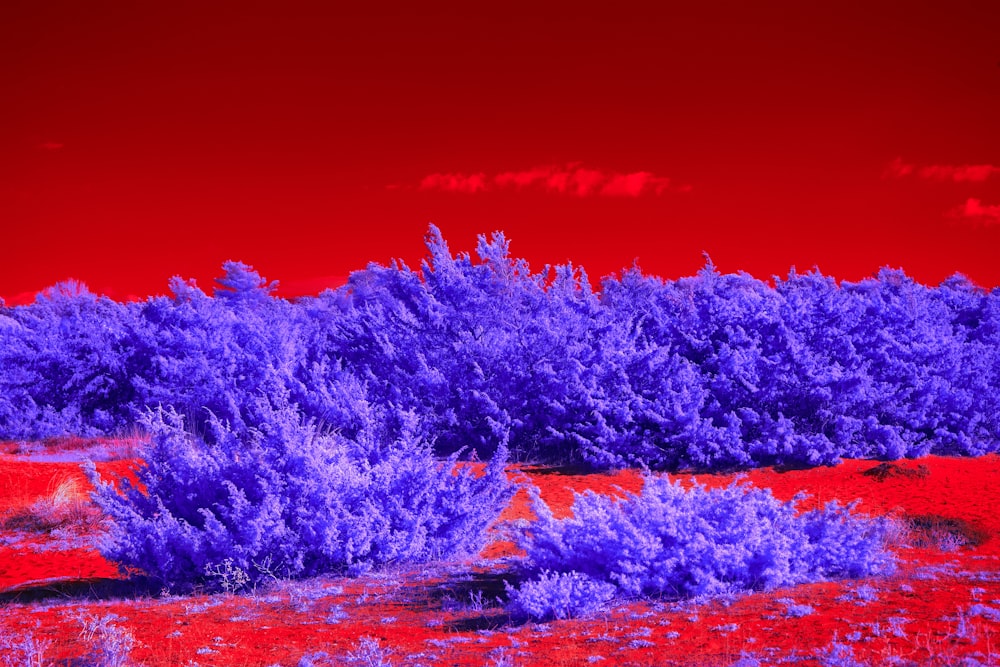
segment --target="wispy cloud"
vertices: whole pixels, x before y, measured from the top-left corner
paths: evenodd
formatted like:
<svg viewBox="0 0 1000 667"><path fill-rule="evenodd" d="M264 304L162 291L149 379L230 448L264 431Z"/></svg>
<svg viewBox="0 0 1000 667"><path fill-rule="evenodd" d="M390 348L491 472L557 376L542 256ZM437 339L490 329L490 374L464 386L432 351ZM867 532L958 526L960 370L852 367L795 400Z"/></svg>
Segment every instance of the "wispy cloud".
<svg viewBox="0 0 1000 667"><path fill-rule="evenodd" d="M1000 175L1000 167L988 164L982 165L933 165L924 167L919 171L920 177L937 180L959 182L982 182L994 175Z"/></svg>
<svg viewBox="0 0 1000 667"><path fill-rule="evenodd" d="M448 192L475 193L486 189L487 183L485 174L481 173L472 174L450 173L436 173L425 176L418 186L420 190L438 190Z"/></svg>
<svg viewBox="0 0 1000 667"><path fill-rule="evenodd" d="M914 176L922 179L949 182L961 183L965 182L976 183L983 182L994 176L1000 176L1000 166L990 164L968 165L927 165L921 166L904 162L901 158L897 158L889 164L884 172L885 177L903 178Z"/></svg>
<svg viewBox="0 0 1000 667"><path fill-rule="evenodd" d="M484 173L436 173L425 176L417 186L419 190L467 193L473 193L502 190L530 190L577 197L599 196L618 197L638 197L646 195L658 196L668 192L689 192L692 188L688 185L674 185L670 179L645 171L622 173L584 167L581 163L570 163L563 165L544 165L518 171L509 171L488 175Z"/></svg>
<svg viewBox="0 0 1000 667"><path fill-rule="evenodd" d="M915 167L913 164L905 163L902 159L897 157L891 162L887 166L883 172L883 178L900 178L912 175L914 171Z"/></svg>
<svg viewBox="0 0 1000 667"><path fill-rule="evenodd" d="M976 198L968 198L964 204L954 208L948 214L948 218L958 221L978 225L987 226L1000 225L1000 205L984 205L980 199Z"/></svg>
<svg viewBox="0 0 1000 667"><path fill-rule="evenodd" d="M905 162L899 157L888 164L883 173L884 178L904 179L915 178L922 180L965 185L968 192L969 185L982 184L994 177L1000 177L1000 167L992 164L962 165L946 165L942 164L920 165ZM980 198L968 197L965 202L946 211L943 217L954 222L966 225L981 226L991 226L1000 225L1000 205L983 204Z"/></svg>

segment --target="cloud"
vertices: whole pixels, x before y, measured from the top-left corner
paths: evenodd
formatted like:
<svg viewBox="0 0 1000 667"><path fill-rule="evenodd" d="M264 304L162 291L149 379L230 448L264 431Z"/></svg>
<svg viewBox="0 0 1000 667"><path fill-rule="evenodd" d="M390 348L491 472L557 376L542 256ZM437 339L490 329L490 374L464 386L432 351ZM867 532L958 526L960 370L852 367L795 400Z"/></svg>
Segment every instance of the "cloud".
<svg viewBox="0 0 1000 667"><path fill-rule="evenodd" d="M901 158L897 157L887 166L883 173L883 178L898 178L908 176L912 174L915 168L913 164L904 163Z"/></svg>
<svg viewBox="0 0 1000 667"><path fill-rule="evenodd" d="M992 164L964 165L950 165L934 164L921 166L905 162L900 158L895 158L886 168L883 173L883 178L918 178L923 180L961 184L976 184L983 183L995 176L1000 176L1000 167ZM945 218L958 223L977 226L991 226L1000 225L1000 205L984 205L980 199L970 197L963 203L945 212Z"/></svg>
<svg viewBox="0 0 1000 667"><path fill-rule="evenodd" d="M920 168L919 175L923 178L956 182L983 182L995 174L1000 174L1000 167L988 164L982 165L933 165Z"/></svg>
<svg viewBox="0 0 1000 667"><path fill-rule="evenodd" d="M958 221L971 223L976 225L987 226L1000 225L1000 205L984 205L979 198L968 198L964 204L954 208L948 214L948 218Z"/></svg>
<svg viewBox="0 0 1000 667"><path fill-rule="evenodd" d="M670 179L663 177L658 177L649 172L642 172L613 176L602 188L601 193L614 196L639 196L645 191L651 191L658 195L667 190L670 185Z"/></svg>
<svg viewBox="0 0 1000 667"><path fill-rule="evenodd" d="M919 166L904 162L900 158L896 158L887 167L883 173L884 177L900 178L914 176L924 179L959 183L968 182L980 183L995 175L1000 175L1000 166L990 164L968 165L931 165Z"/></svg>
<svg viewBox="0 0 1000 667"><path fill-rule="evenodd" d="M600 171L591 169L578 168L568 176L570 187L570 193L576 196L585 197L597 191L597 189L606 178Z"/></svg>
<svg viewBox="0 0 1000 667"><path fill-rule="evenodd" d="M63 143L51 141L47 141L38 145L39 150L52 151L62 150L65 146Z"/></svg>
<svg viewBox="0 0 1000 667"><path fill-rule="evenodd" d="M418 187L421 190L438 190L448 192L475 193L486 189L487 185L485 174L479 173L466 175L457 173L449 174L435 173L424 177Z"/></svg>
<svg viewBox="0 0 1000 667"><path fill-rule="evenodd" d="M542 165L523 170L502 172L489 176L481 172L473 174L451 173L436 173L423 177L417 189L450 192L474 193L486 191L509 190L533 190L547 193L579 197L598 196L621 197L659 196L666 192L690 192L692 188L688 185L674 186L669 178L659 176L647 171L621 173L583 167L581 163L576 162L563 165Z"/></svg>
<svg viewBox="0 0 1000 667"><path fill-rule="evenodd" d="M523 188L539 183L549 183L551 187L564 191L566 186L565 173L557 173L557 168L553 166L540 166L518 172L503 172L496 175L493 179L496 184L501 187L512 187Z"/></svg>

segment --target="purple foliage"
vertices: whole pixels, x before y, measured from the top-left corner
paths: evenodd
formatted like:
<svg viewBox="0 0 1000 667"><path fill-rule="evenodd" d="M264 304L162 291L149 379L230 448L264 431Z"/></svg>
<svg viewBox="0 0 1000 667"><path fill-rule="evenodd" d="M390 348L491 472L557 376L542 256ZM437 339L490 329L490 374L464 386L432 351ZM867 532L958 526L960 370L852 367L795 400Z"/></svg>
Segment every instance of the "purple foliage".
<svg viewBox="0 0 1000 667"><path fill-rule="evenodd" d="M0 307L0 438L40 439L68 434L95 435L125 428L129 423L135 395L129 370L126 365L129 331L134 323L134 314L124 306L104 297L97 297L81 284L69 280L38 294L34 305L12 308Z"/></svg>
<svg viewBox="0 0 1000 667"><path fill-rule="evenodd" d="M786 606L785 616L788 618L799 618L813 614L815 612L815 608L807 604L799 604L790 598L781 598L776 600Z"/></svg>
<svg viewBox="0 0 1000 667"><path fill-rule="evenodd" d="M113 520L111 531L100 547L104 555L124 567L137 568L162 587L183 592L199 585L207 589L230 589L276 578L299 577L328 572L359 572L374 566L473 555L484 546L486 529L507 503L511 492L503 468L506 458L502 450L479 477L468 466L456 467L456 456L439 461L416 432L416 420L406 415L373 416L355 438L319 429L288 402L261 396L244 411L246 430L236 430L212 416L204 436L186 429L181 414L159 408L144 419L153 438L138 474L139 486L120 480L123 493L99 478L91 463L90 476L96 484L95 501Z"/></svg>
<svg viewBox="0 0 1000 667"><path fill-rule="evenodd" d="M304 415L353 438L366 427L365 409L411 412L438 454L466 451L485 459L503 447L522 460L586 463L596 468L642 466L658 470L713 470L764 465L815 465L835 463L839 457L898 458L927 454L980 455L1000 446L1000 290L982 291L958 275L935 287L922 286L895 269L856 283L839 283L818 273L792 274L771 286L746 274L722 275L709 263L697 275L667 282L630 268L593 290L585 272L569 264L532 272L525 261L512 257L504 234L480 238L474 254L453 255L436 227L427 236L428 257L417 271L399 262L354 272L344 288L291 302L272 296L274 285L240 262L227 262L212 295L176 277L171 283L172 295L124 305L97 297L75 282L55 286L27 307L0 307L0 438L37 438L67 434L109 434L128 428L150 408L169 407L186 416L188 427L212 437L207 426L214 416L243 436L252 428L253 403L259 395L286 394Z"/></svg>
<svg viewBox="0 0 1000 667"><path fill-rule="evenodd" d="M563 605L566 595L556 577L579 577L581 581L612 584L622 596L692 596L728 593L743 590L768 590L810 581L884 574L894 570L894 555L885 549L886 521L852 515L850 509L831 503L821 509L798 514L794 501L780 503L768 491L737 483L723 489L708 490L698 484L689 490L663 476L648 476L640 495L630 494L620 501L588 491L575 497L571 518L556 520L536 491L532 510L539 517L518 535L518 544L526 553L527 584L522 585L534 608L545 609L545 593ZM541 571L542 579L529 580Z"/></svg>
<svg viewBox="0 0 1000 667"><path fill-rule="evenodd" d="M90 647L85 657L86 664L102 667L129 667L134 664L130 657L131 652L135 644L134 636L128 629L116 624L120 618L112 613L99 618L89 615L81 615L78 619L82 626L79 638Z"/></svg>
<svg viewBox="0 0 1000 667"><path fill-rule="evenodd" d="M988 605L976 604L970 607L967 612L969 617L982 617L992 622L1000 622L1000 609Z"/></svg>
<svg viewBox="0 0 1000 667"><path fill-rule="evenodd" d="M608 582L597 580L575 571L557 573L543 572L534 579L523 583L518 588L507 587L509 598L508 609L516 616L530 617L541 620L564 619L571 617L588 615L600 609L615 596L617 590L616 586Z"/></svg>
<svg viewBox="0 0 1000 667"><path fill-rule="evenodd" d="M856 659L853 648L848 645L839 643L835 640L823 648L815 651L815 655L822 667L867 667L866 663L860 662Z"/></svg>
<svg viewBox="0 0 1000 667"><path fill-rule="evenodd" d="M51 663L46 654L52 646L52 641L35 638L33 631L23 632L18 634L6 629L0 629L0 663L5 667L45 667Z"/></svg>

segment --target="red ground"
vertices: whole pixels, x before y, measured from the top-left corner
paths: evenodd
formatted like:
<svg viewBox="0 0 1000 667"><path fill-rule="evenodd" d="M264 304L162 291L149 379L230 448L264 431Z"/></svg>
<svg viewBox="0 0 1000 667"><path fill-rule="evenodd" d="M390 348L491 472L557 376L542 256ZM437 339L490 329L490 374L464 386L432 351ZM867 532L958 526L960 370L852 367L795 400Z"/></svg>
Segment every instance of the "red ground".
<svg viewBox="0 0 1000 667"><path fill-rule="evenodd" d="M822 664L814 655L835 641L852 647L855 659L872 664L957 664L968 655L987 665L1000 660L1000 610L992 620L973 605L1000 608L1000 493L1000 456L960 459L934 457L895 464L872 476L876 461L847 461L838 467L784 472L767 469L751 472L747 479L786 500L802 489L812 495L800 508L834 499L862 499L857 511L916 519L920 534L937 536L900 549L901 571L890 578L815 584L722 600L682 603L664 600L623 604L597 617L544 624L512 624L495 601L514 553L510 543L496 542L485 549L481 562L385 572L356 579L329 578L284 584L251 594L180 597L137 597L112 583L117 571L93 550L65 538L72 526L49 532L13 520L69 483L85 501L86 482L76 462L39 462L9 453L0 455L0 571L0 632L52 641L45 657L60 665L85 653L95 638L81 637L81 617L115 614L114 624L134 636L133 661L146 665L296 665L303 654L324 651L337 661L357 652L361 637L377 638L394 665L730 665L746 653L767 666L798 655L802 666ZM608 493L639 490L642 478L631 470L609 475L578 475L523 466L511 475L525 474L559 515L567 515L573 489ZM530 517L526 495L522 491L504 514L504 519ZM814 608L808 616L790 617L784 598ZM699 482L713 486L727 484L734 476L699 476ZM947 553L934 546L950 538L966 544ZM98 463L99 470L128 470L129 462Z"/></svg>

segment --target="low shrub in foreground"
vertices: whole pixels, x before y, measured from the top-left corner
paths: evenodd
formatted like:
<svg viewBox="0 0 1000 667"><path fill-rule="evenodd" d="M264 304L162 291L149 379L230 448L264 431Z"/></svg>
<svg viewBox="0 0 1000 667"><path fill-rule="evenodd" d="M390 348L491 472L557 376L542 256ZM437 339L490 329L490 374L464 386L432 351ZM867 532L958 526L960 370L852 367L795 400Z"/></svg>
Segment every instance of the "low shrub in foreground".
<svg viewBox="0 0 1000 667"><path fill-rule="evenodd" d="M197 587L231 590L275 578L303 577L328 572L360 572L374 566L466 556L477 553L485 543L485 530L509 500L509 484L502 468L506 457L502 451L480 476L467 466L458 468L455 456L439 461L417 434L415 421L400 413L370 415L366 428L354 439L319 430L290 405L260 397L246 431L238 432L213 417L205 434L190 433L177 413L160 409L148 415L145 426L154 434L136 483L118 479L118 488L89 470L96 487L95 501L112 518L112 528L100 547L103 554L126 569L138 569L163 588L181 592Z"/></svg>
<svg viewBox="0 0 1000 667"><path fill-rule="evenodd" d="M522 527L517 543L526 553L527 582L511 590L510 608L514 613L539 618L562 618L591 611L595 600L606 601L615 595L687 597L751 590L767 590L813 581L884 574L894 570L894 555L886 547L890 527L889 520L853 515L851 505L841 506L834 501L820 509L798 513L795 500L781 503L769 491L737 482L725 488L710 490L698 485L686 491L678 481L649 476L640 495L630 494L620 501L588 491L575 497L572 517L558 521L536 493L532 507L539 520Z"/></svg>
<svg viewBox="0 0 1000 667"><path fill-rule="evenodd" d="M613 598L617 592L616 586L607 582L599 581L575 571L555 573L544 571L536 578L526 582L516 589L508 586L508 593L511 597L510 607L515 613L541 619L563 619L575 616L584 616L597 611Z"/></svg>

